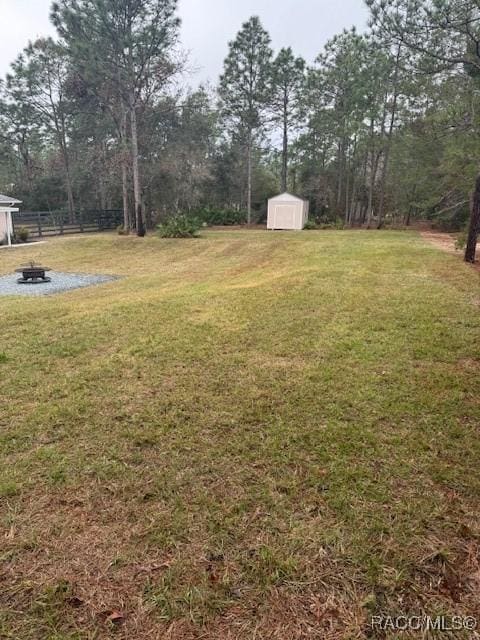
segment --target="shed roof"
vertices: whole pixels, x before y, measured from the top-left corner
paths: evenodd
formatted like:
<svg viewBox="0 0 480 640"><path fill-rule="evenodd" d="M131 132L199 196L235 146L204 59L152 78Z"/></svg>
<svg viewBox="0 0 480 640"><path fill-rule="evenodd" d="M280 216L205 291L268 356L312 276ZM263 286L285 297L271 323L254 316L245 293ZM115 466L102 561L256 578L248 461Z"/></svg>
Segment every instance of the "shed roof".
<svg viewBox="0 0 480 640"><path fill-rule="evenodd" d="M303 203L304 199L295 195L291 194L287 192L283 192L285 193L280 194L269 199L269 201L274 200L301 201Z"/></svg>
<svg viewBox="0 0 480 640"><path fill-rule="evenodd" d="M17 200L17 199L0 194L0 206L12 205L17 204L21 204L21 201Z"/></svg>

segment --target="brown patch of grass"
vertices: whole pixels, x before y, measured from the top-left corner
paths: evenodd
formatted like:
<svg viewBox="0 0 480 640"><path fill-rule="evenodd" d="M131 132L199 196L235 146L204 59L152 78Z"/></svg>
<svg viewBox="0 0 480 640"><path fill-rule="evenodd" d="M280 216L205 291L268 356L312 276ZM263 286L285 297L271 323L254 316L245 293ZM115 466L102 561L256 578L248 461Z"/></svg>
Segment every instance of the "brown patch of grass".
<svg viewBox="0 0 480 640"><path fill-rule="evenodd" d="M456 253L455 244L455 238L452 234L441 232L436 232L429 230L421 232L421 236L429 242L441 249L450 253Z"/></svg>

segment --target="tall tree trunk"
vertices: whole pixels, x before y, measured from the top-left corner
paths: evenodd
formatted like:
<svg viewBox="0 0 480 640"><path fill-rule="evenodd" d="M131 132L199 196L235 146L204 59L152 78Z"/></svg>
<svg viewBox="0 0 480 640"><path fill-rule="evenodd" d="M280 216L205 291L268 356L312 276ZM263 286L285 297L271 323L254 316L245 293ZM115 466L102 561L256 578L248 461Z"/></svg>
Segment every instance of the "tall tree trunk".
<svg viewBox="0 0 480 640"><path fill-rule="evenodd" d="M31 192L33 188L33 165L25 134L23 134L20 140L17 144L18 152L22 158L23 164L25 170L25 174L29 192Z"/></svg>
<svg viewBox="0 0 480 640"><path fill-rule="evenodd" d="M400 63L401 47L399 43L395 60L395 65L393 83L393 99L389 125L387 133L387 137L381 178L379 205L379 214L378 229L383 225L386 180L388 173L390 155L392 142L393 130L395 124L399 91L398 86L398 80Z"/></svg>
<svg viewBox="0 0 480 640"><path fill-rule="evenodd" d="M122 102L122 108L120 124L121 159L122 189L123 217L123 225L125 233L129 233L132 228L132 220L130 214L129 196L128 171L129 158L127 144L127 113L124 105Z"/></svg>
<svg viewBox="0 0 480 640"><path fill-rule="evenodd" d="M373 216L373 196L374 184L375 180L373 168L373 152L372 154L372 161L370 181L368 196L367 215L366 225L368 229L370 229Z"/></svg>
<svg viewBox="0 0 480 640"><path fill-rule="evenodd" d="M98 178L98 185L99 193L100 209L104 211L109 208L107 203L108 195L108 184L105 175L105 169L108 165L108 160L106 146L104 139L99 144L97 151L98 156L101 158L101 161L97 168Z"/></svg>
<svg viewBox="0 0 480 640"><path fill-rule="evenodd" d="M60 148L64 167L65 181L65 185L68 204L68 214L70 223L75 223L75 208L73 190L71 178L69 159L65 133L63 129L59 131L60 143Z"/></svg>
<svg viewBox="0 0 480 640"><path fill-rule="evenodd" d="M414 206L413 202L416 194L417 188L417 187L416 183L413 187L411 196L410 197L410 201L407 213L404 219L404 222L405 226L409 226L411 221L411 217L413 212Z"/></svg>
<svg viewBox="0 0 480 640"><path fill-rule="evenodd" d="M355 213L355 199L354 201L356 190L356 174L354 170L355 161L357 150L357 138L355 134L354 139L352 152L350 157L347 157L347 165L346 169L347 173L346 191L345 198L345 214L346 222L349 226L353 225ZM352 188L350 193L350 185L352 182Z"/></svg>
<svg viewBox="0 0 480 640"><path fill-rule="evenodd" d="M373 214L373 193L375 182L376 172L374 167L375 165L374 160L375 150L374 127L374 118L372 117L370 121L370 138L371 146L370 153L367 152L367 156L370 155L370 178L368 192L367 217L366 224L367 228L370 228Z"/></svg>
<svg viewBox="0 0 480 640"><path fill-rule="evenodd" d="M129 233L132 227L129 209L128 181L128 166L126 161L122 158L122 192L123 214L123 225L125 233Z"/></svg>
<svg viewBox="0 0 480 640"><path fill-rule="evenodd" d="M248 135L247 152L247 224L251 226L252 200L252 136L250 131Z"/></svg>
<svg viewBox="0 0 480 640"><path fill-rule="evenodd" d="M351 191L350 207L349 220L350 226L354 226L357 220L358 206L357 199L357 195L358 175L355 173L353 177L352 192Z"/></svg>
<svg viewBox="0 0 480 640"><path fill-rule="evenodd" d="M66 189L67 193L68 205L69 219L71 223L74 223L76 218L73 191L71 179L69 163L67 150L65 148L65 155L64 159L65 167Z"/></svg>
<svg viewBox="0 0 480 640"><path fill-rule="evenodd" d="M361 163L354 175L351 200L353 211L352 219L353 225L358 224L363 224L364 222L363 215L364 207L362 195L359 198L359 187L366 184L368 156L365 154Z"/></svg>
<svg viewBox="0 0 480 640"><path fill-rule="evenodd" d="M372 156L372 165L370 185L369 194L369 206L367 223L367 227L370 228L373 216L373 196L375 188L376 179L378 172L381 155L381 150Z"/></svg>
<svg viewBox="0 0 480 640"><path fill-rule="evenodd" d="M69 157L68 152L66 131L64 115L58 115L56 109L54 109L54 121L58 137L59 144L63 162L66 185L66 190L68 205L69 223L75 223L75 208L72 183L71 178Z"/></svg>
<svg viewBox="0 0 480 640"><path fill-rule="evenodd" d="M480 228L480 174L476 180L475 189L472 198L471 209L471 213L468 234L464 260L469 263L475 263L477 241Z"/></svg>
<svg viewBox="0 0 480 640"><path fill-rule="evenodd" d="M343 187L344 170L345 140L342 138L338 145L338 180L337 185L336 208L336 217L338 216L341 210Z"/></svg>
<svg viewBox="0 0 480 640"><path fill-rule="evenodd" d="M284 96L283 111L283 138L282 161L281 191L286 193L287 189L288 167L288 98L285 92Z"/></svg>
<svg viewBox="0 0 480 640"><path fill-rule="evenodd" d="M143 217L142 202L142 194L140 176L139 161L138 137L136 108L133 100L130 111L131 127L131 138L132 160L132 167L134 191L135 210L136 228L137 236L142 237L146 236L146 231Z"/></svg>
<svg viewBox="0 0 480 640"><path fill-rule="evenodd" d="M65 179L65 185L68 204L69 223L75 223L75 208L72 183L70 169L67 141L65 118L63 114L59 113L53 101L51 100L53 122L59 146L63 164Z"/></svg>
<svg viewBox="0 0 480 640"><path fill-rule="evenodd" d="M345 206L344 219L345 225L349 225L350 220L349 213L349 201L350 179L350 173L349 169L350 169L349 163L348 152L349 146L347 142L345 153Z"/></svg>
<svg viewBox="0 0 480 640"><path fill-rule="evenodd" d="M407 213L404 219L404 222L405 226L409 226L410 224L411 218L412 206L410 205L408 209Z"/></svg>
<svg viewBox="0 0 480 640"><path fill-rule="evenodd" d="M367 228L370 228L373 216L373 195L375 187L376 179L378 172L379 163L381 155L381 150L376 153L375 150L376 147L375 142L375 122L372 115L370 123L371 156L371 171L368 203L367 222ZM380 138L383 139L385 132L385 128L387 116L387 100L388 96L386 93L385 96L380 129Z"/></svg>
<svg viewBox="0 0 480 640"><path fill-rule="evenodd" d="M360 208L360 219L359 221L362 226L366 223L367 215L368 204L363 203Z"/></svg>

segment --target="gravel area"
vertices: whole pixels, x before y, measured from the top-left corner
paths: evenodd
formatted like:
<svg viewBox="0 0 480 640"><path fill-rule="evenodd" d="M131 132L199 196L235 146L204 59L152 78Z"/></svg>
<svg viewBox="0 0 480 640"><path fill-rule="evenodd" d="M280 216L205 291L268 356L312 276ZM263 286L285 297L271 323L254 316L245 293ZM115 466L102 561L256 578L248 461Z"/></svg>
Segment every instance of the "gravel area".
<svg viewBox="0 0 480 640"><path fill-rule="evenodd" d="M65 273L50 271L46 275L51 278L51 282L38 284L19 284L17 281L21 274L11 274L0 277L0 296L40 296L66 292L72 290L110 282L119 279L115 276Z"/></svg>

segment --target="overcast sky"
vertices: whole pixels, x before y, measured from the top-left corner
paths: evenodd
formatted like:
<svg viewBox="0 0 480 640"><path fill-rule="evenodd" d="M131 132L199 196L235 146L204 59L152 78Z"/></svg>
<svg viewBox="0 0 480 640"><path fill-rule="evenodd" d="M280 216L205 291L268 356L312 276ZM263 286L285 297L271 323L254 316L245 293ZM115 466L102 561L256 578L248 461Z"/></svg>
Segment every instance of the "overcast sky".
<svg viewBox="0 0 480 640"><path fill-rule="evenodd" d="M356 25L360 30L366 26L367 14L363 0L179 0L179 9L182 20L182 45L190 54L190 66L197 69L196 75L192 77L191 84L197 84L201 81L209 80L216 82L227 52L227 43L232 40L244 21L252 15L259 15L265 28L269 31L275 49L285 46L292 46L296 54L305 57L310 64L328 39L343 29ZM4 76L10 64L27 42L41 35L53 34L54 30L49 23L49 8L52 0L0 0L0 23L2 30L0 41L0 77Z"/></svg>

